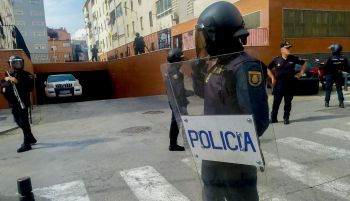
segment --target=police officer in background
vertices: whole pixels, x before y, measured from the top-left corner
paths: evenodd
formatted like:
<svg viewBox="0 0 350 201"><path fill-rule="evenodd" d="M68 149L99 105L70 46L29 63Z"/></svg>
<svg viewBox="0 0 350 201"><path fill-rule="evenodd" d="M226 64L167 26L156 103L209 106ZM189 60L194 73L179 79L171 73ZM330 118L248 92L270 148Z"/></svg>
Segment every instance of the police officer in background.
<svg viewBox="0 0 350 201"><path fill-rule="evenodd" d="M184 74L180 71L181 63L177 63L182 61L184 57L182 50L178 48L169 51L167 59L168 63L170 63L170 67L168 70L167 75L170 80L171 87L167 88L174 88L173 92L175 93L173 97L175 97L177 104L180 114L187 114L187 106L189 102L186 97L186 92L184 84ZM179 132L179 130L173 110L176 108L171 108L172 112L172 115L169 135L170 139L169 151L184 151L185 148L177 144L177 140Z"/></svg>
<svg viewBox="0 0 350 201"><path fill-rule="evenodd" d="M295 56L290 54L290 48L293 46L286 42L282 42L280 48L281 46L281 56L275 57L268 67L268 75L272 82L273 91L274 99L272 109L270 122L273 123L279 122L277 118L279 107L283 98L285 103L284 108L284 114L283 118L284 120L284 124L290 124L289 119L292 106L292 101L294 94L294 87L295 79L301 77L304 73L307 66L306 62ZM295 76L295 65L297 64L302 65L301 71Z"/></svg>
<svg viewBox="0 0 350 201"><path fill-rule="evenodd" d="M31 144L35 144L37 141L32 134L28 116L28 110L30 106L30 93L34 87L34 82L33 75L28 72L24 70L24 61L21 57L17 56L11 56L9 59L9 66L14 70L10 74L10 76L6 75L5 79L1 81L1 92L7 100L12 111L15 121L19 127L23 130L24 140L23 144L21 146L17 151L18 153L27 151L31 149ZM15 85L18 92L19 98L15 95L13 84Z"/></svg>
<svg viewBox="0 0 350 201"><path fill-rule="evenodd" d="M344 108L344 97L342 91L342 87L344 79L343 78L342 72L349 72L349 64L347 58L343 57L341 53L342 53L342 46L339 44L333 44L328 48L332 51L332 56L328 59L324 67L326 81L325 102L325 107L329 107L329 103L332 89L334 83L336 84L336 88L338 96L339 103L339 107Z"/></svg>
<svg viewBox="0 0 350 201"><path fill-rule="evenodd" d="M269 125L268 104L268 99L266 94L264 73L262 69L262 62L243 52L249 33L245 28L243 19L238 9L232 4L228 2L219 1L206 8L201 14L198 19L198 23L196 27L196 48L203 47L210 56L218 56L216 63L208 72L204 82L193 82L196 83L204 83L204 115L211 115L253 114L258 135L261 136ZM203 196L204 201L222 201L226 199L228 201L259 201L257 189L257 170L254 166L202 160ZM196 87L197 90L202 87Z"/></svg>

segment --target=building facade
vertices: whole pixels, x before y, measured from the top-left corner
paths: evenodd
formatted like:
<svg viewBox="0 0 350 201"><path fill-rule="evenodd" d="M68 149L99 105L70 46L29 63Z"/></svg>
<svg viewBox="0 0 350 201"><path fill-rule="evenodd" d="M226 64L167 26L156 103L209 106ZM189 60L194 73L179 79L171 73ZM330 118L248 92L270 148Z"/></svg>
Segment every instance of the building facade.
<svg viewBox="0 0 350 201"><path fill-rule="evenodd" d="M144 37L148 51L171 47L170 34L170 29L173 24L173 18L172 11L175 0L170 0L91 0L87 0L83 9L85 16L86 27L88 34L88 41L87 39L89 50L96 44L99 48L99 55L102 60L107 60L108 56L108 52L113 52L114 58L118 58L133 55L133 42L137 33ZM91 59L91 51L89 51L89 56Z"/></svg>
<svg viewBox="0 0 350 201"><path fill-rule="evenodd" d="M14 14L17 28L18 28L22 35L31 55L31 59L33 63L43 63L48 62L48 46L46 26L44 6L43 0L13 0Z"/></svg>
<svg viewBox="0 0 350 201"><path fill-rule="evenodd" d="M60 63L69 62L73 60L72 53L71 37L70 33L67 32L65 28L54 29L52 28L48 28L47 31L48 36L49 54L49 61L53 63Z"/></svg>
<svg viewBox="0 0 350 201"><path fill-rule="evenodd" d="M13 3L12 0L0 0L0 49L14 49L16 46L16 39L13 33L13 25L15 25L15 21L12 3Z"/></svg>
<svg viewBox="0 0 350 201"><path fill-rule="evenodd" d="M86 40L72 40L71 44L72 46L72 57L73 61L79 62L80 61L87 61L89 60L88 56L88 52L89 50L87 45Z"/></svg>

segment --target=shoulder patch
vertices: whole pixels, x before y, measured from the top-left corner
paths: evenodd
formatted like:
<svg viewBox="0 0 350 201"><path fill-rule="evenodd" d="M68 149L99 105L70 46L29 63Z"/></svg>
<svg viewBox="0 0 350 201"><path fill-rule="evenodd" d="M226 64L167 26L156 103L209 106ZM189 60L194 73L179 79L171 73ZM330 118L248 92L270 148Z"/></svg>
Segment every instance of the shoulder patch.
<svg viewBox="0 0 350 201"><path fill-rule="evenodd" d="M262 73L259 71L248 71L248 77L249 83L252 87L256 87L261 85L262 83Z"/></svg>

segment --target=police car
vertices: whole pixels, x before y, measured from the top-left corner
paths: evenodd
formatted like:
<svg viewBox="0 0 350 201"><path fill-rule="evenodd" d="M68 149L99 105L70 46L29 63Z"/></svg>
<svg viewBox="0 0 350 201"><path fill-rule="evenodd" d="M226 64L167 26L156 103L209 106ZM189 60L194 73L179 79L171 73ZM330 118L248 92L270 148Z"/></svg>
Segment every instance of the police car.
<svg viewBox="0 0 350 201"><path fill-rule="evenodd" d="M79 82L79 80L75 78L72 74L55 74L57 75L52 75L48 76L47 81L45 81L45 93L48 98L63 97L81 96L82 94L82 87Z"/></svg>
<svg viewBox="0 0 350 201"><path fill-rule="evenodd" d="M317 94L318 94L319 90L319 82L320 82L319 78L318 69L317 67L313 67L311 63L307 61L307 65L308 64L304 74L295 82L295 87L294 87L296 96L297 95ZM299 65L297 64L295 68L296 73L299 73L301 69L301 65Z"/></svg>

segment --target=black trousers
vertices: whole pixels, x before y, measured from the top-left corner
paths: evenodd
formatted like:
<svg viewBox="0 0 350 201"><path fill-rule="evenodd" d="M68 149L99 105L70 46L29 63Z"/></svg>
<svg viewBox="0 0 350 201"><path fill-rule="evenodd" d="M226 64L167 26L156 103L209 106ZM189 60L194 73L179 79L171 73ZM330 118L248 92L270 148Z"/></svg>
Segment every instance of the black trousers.
<svg viewBox="0 0 350 201"><path fill-rule="evenodd" d="M170 146L174 146L177 145L177 140L179 132L179 130L176 120L175 116L173 111L172 110L172 115L170 129L169 135L170 139Z"/></svg>
<svg viewBox="0 0 350 201"><path fill-rule="evenodd" d="M257 188L257 171L256 167L244 165L202 160L202 169L203 191L202 193L204 201L258 201L259 199Z"/></svg>
<svg viewBox="0 0 350 201"><path fill-rule="evenodd" d="M292 107L293 94L293 90L289 88L281 89L276 88L274 91L273 96L274 94L274 98L271 115L271 119L277 119L278 111L283 98L284 98L284 114L283 118L285 119L289 119L290 114Z"/></svg>
<svg viewBox="0 0 350 201"><path fill-rule="evenodd" d="M28 108L22 109L18 106L13 106L12 109L12 113L14 117L14 119L17 125L21 128L23 132L24 138L23 144L28 145L30 145L30 139L31 141L34 137L31 131L28 114Z"/></svg>
<svg viewBox="0 0 350 201"><path fill-rule="evenodd" d="M93 55L92 57L92 61L98 61L98 59L97 55Z"/></svg>

